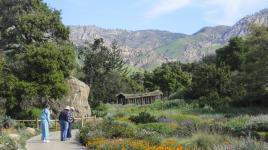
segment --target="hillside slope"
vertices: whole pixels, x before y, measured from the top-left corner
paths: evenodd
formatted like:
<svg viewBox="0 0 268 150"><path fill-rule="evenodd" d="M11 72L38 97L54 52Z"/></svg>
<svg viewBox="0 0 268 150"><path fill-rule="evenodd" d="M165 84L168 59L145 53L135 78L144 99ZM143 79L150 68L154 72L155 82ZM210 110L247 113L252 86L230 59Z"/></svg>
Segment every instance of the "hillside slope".
<svg viewBox="0 0 268 150"><path fill-rule="evenodd" d="M70 40L77 45L82 45L86 41L92 42L96 38L103 38L108 46L111 44L113 40L116 40L119 44L123 52L123 57L127 60L129 64L137 67L150 68L168 61L174 61L191 62L200 60L203 57L215 53L215 50L227 44L230 38L237 36L243 36L249 34L249 26L252 24L259 24L268 25L268 8L251 15L244 17L231 27L229 26L225 26L205 27L192 35L188 35L180 33L173 33L165 31L153 30L146 30L132 31L117 29L105 29L94 26L70 26L71 33L70 36Z"/></svg>

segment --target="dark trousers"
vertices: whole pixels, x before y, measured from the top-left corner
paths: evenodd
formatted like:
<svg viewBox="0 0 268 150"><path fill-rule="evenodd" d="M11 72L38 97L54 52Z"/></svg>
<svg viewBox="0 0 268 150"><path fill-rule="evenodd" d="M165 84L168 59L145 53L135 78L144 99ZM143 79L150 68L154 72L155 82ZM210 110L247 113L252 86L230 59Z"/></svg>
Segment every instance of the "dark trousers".
<svg viewBox="0 0 268 150"><path fill-rule="evenodd" d="M71 132L72 128L72 123L69 123L69 126L67 134L67 138L71 138L72 136Z"/></svg>

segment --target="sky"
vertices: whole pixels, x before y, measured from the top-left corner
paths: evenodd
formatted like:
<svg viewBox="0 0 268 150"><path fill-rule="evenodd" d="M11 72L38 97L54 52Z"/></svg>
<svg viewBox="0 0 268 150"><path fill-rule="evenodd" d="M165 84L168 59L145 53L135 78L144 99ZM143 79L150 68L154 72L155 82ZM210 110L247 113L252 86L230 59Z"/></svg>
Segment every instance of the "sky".
<svg viewBox="0 0 268 150"><path fill-rule="evenodd" d="M155 29L173 32L189 34L195 33L203 27L207 26L226 25L230 26L246 15L250 15L260 10L268 7L268 0L44 0L51 8L55 8L62 11L62 20L65 25L95 25L99 27L110 29L142 30L147 29Z"/></svg>

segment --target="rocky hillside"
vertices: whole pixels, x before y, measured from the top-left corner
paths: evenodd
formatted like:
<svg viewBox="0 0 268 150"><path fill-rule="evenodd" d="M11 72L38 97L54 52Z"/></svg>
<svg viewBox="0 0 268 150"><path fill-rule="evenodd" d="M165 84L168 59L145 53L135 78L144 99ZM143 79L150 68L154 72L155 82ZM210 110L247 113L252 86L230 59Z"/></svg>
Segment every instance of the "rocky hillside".
<svg viewBox="0 0 268 150"><path fill-rule="evenodd" d="M162 62L162 58L158 56L158 55L155 51L155 49L163 45L167 45L171 43L177 39L186 37L188 35L177 33L173 33L164 31L152 30L129 31L125 30L116 29L112 30L100 28L95 26L70 26L71 33L69 38L77 45L83 45L86 41L91 42L96 38L103 38L108 46L115 40L118 42L123 52L123 56L128 61L130 65L141 67L146 67L146 65L156 65ZM154 63L155 59L157 61Z"/></svg>
<svg viewBox="0 0 268 150"><path fill-rule="evenodd" d="M187 35L179 33L173 33L165 31L151 30L146 30L132 31L116 29L105 29L94 26L70 26L71 33L70 38L76 45L82 45L86 41L92 42L94 38L103 38L106 42L108 46L112 41L115 40L119 43L121 48L123 51L123 55L126 60L128 60L129 64L137 67L148 68L158 65L164 62L178 60L184 62L191 62L200 60L204 56L215 53L215 49L223 46L228 43L229 39L235 36L244 36L249 32L248 27L252 24L261 24L268 25L268 9L264 9L259 12L252 15L247 16L243 18L231 27L227 26L223 26L207 27L203 28L197 32L192 35Z"/></svg>

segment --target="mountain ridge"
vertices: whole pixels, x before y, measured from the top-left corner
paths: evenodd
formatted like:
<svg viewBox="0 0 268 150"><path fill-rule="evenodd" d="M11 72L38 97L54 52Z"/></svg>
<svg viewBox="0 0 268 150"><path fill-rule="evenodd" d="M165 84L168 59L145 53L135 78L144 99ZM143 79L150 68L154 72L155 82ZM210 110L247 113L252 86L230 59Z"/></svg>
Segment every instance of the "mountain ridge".
<svg viewBox="0 0 268 150"><path fill-rule="evenodd" d="M180 33L175 33L167 31L156 30L152 29L131 31L132 30L118 29L105 29L93 25L85 26L69 26L71 32L70 35L70 40L76 45L82 45L86 41L92 42L96 38L103 38L107 45L111 44L113 40L116 40L119 44L123 52L122 54L125 60L131 65L143 68L152 68L164 62L172 61L191 62L198 61L204 57L204 56L214 54L216 49L226 45L231 38L237 36L246 36L249 32L249 26L252 24L257 24L268 25L268 8L267 8L255 13L244 17L237 22L232 26L219 25L217 26L204 27L191 35Z"/></svg>

